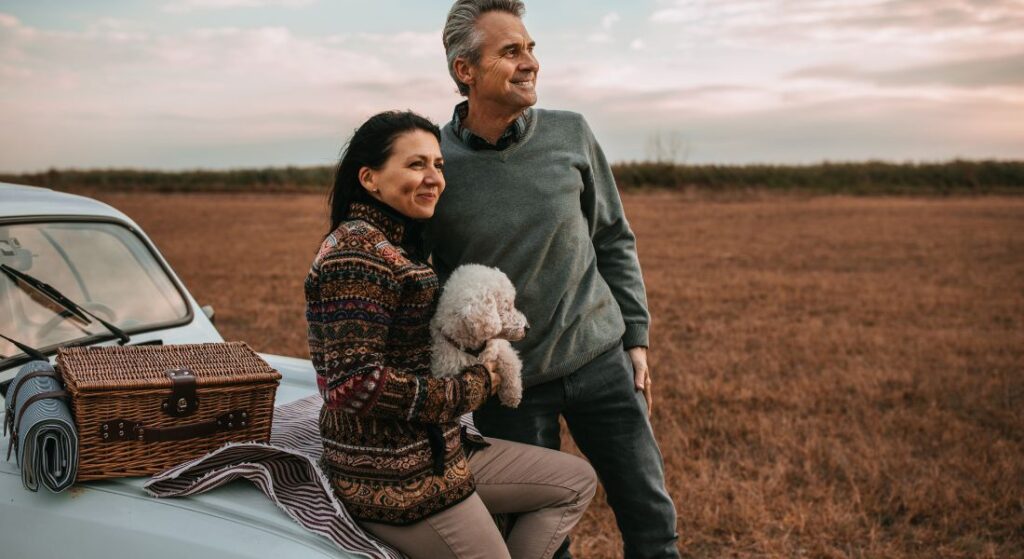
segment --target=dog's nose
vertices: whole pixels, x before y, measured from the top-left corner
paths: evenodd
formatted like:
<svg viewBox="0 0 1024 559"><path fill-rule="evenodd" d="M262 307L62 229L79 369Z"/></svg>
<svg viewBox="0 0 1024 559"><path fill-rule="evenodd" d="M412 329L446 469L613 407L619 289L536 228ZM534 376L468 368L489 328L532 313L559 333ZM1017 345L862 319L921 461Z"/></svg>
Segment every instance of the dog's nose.
<svg viewBox="0 0 1024 559"><path fill-rule="evenodd" d="M528 334L530 327L527 325L525 325L523 331L524 331L524 335Z"/></svg>

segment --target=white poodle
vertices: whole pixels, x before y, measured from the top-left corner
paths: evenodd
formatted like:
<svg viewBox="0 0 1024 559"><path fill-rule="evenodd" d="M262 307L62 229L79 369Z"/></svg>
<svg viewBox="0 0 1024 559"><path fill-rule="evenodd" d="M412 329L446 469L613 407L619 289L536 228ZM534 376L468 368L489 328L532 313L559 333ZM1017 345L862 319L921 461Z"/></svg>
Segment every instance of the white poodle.
<svg viewBox="0 0 1024 559"><path fill-rule="evenodd" d="M498 394L499 400L508 407L517 407L522 397L521 360L509 342L521 340L529 329L525 316L514 307L515 289L506 275L498 269L476 264L467 264L455 269L445 285L430 327L432 342L432 373L438 377L454 376L470 365L491 361L496 363L495 371L502 379Z"/></svg>

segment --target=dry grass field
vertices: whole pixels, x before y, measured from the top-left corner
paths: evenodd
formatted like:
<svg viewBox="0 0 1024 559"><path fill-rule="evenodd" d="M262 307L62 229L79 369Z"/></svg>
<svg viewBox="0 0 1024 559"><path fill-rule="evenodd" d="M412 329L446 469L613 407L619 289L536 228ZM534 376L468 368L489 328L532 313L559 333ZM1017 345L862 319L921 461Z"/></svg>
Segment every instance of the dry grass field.
<svg viewBox="0 0 1024 559"><path fill-rule="evenodd" d="M624 205L636 232L653 315L651 363L655 380L654 427L664 452L669 488L679 511L680 548L687 557L1024 557L1024 198L805 198L770 196L725 200L679 194L627 194ZM218 326L228 339L244 339L261 351L307 356L302 281L326 222L322 195L207 195L99 194L101 198L130 214L148 231L200 302L215 305ZM574 534L574 556L582 558L617 557L621 550L611 513L600 494Z"/></svg>

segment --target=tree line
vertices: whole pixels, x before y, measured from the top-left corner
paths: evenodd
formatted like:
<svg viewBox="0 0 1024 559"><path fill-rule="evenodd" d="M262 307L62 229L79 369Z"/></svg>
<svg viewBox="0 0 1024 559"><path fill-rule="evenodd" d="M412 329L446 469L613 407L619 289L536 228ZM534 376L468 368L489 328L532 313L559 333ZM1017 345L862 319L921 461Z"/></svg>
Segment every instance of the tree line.
<svg viewBox="0 0 1024 559"><path fill-rule="evenodd" d="M959 194L1024 193L1024 161L988 160L953 160L933 163L849 162L828 162L806 165L753 164L749 165L684 164L668 162L623 162L611 166L618 185L622 191L647 190L677 190L720 191L758 190L856 194ZM164 171L130 169L52 169L39 173L0 174L0 181L46 187L64 191L101 190L153 192L228 192L251 193L294 192L326 192L333 184L334 166L288 166L251 169Z"/></svg>

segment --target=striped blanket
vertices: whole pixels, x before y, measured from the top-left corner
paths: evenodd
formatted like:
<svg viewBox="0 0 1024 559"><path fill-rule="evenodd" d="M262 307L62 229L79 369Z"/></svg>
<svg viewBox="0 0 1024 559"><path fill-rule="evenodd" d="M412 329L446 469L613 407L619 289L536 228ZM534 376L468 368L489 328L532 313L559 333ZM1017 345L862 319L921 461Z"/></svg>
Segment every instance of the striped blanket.
<svg viewBox="0 0 1024 559"><path fill-rule="evenodd" d="M318 426L318 414L323 401L318 394L275 408L270 444L233 442L202 457L184 463L152 477L143 487L154 497L173 497L200 494L240 478L249 479L291 518L309 531L327 538L338 548L351 554L377 559L400 559L404 557L399 551L369 536L355 523L335 496L318 463L323 451ZM477 432L468 414L462 419L469 432Z"/></svg>

